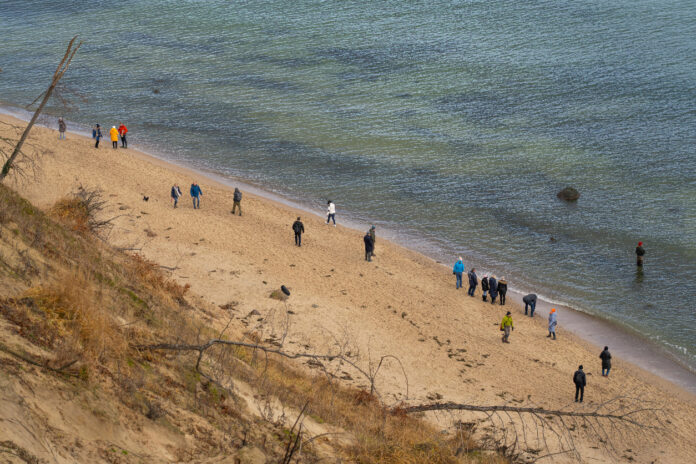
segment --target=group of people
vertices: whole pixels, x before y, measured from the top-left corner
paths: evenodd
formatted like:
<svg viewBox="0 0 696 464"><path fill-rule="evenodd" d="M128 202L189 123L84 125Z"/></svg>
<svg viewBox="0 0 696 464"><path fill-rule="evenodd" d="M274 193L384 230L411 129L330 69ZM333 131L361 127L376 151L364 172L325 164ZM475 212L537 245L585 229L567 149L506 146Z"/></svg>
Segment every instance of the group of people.
<svg viewBox="0 0 696 464"><path fill-rule="evenodd" d="M493 305L498 297L501 305L504 305L506 300L507 282L503 276L498 280L495 275L485 274L481 281L482 299L485 303L489 295ZM586 383L586 375L581 364L573 376L573 381L576 387L575 402L583 402L584 390ZM511 332L515 330L511 312L507 311L500 324L500 331L503 332L502 343L510 343L509 339ZM464 261L460 256L455 263L452 271L455 276L455 286L457 290L463 287L463 276L465 269ZM534 316L538 295L531 293L523 297L525 315ZM555 308L551 308L548 318L548 337L556 341L557 313ZM606 345L600 356L602 364L602 376L608 377L611 366L611 355ZM473 298L479 282L476 271L473 267L467 274L469 283L467 294ZM640 241L636 251L638 266L642 266L642 258L645 253ZM366 251L368 237L366 234Z"/></svg>
<svg viewBox="0 0 696 464"><path fill-rule="evenodd" d="M504 332L502 338L502 343L510 343L509 341L510 331L514 329L511 312L508 311L501 322L500 330ZM548 329L549 333L546 338L552 338L552 340L556 340L556 332L557 320L556 309L552 308L549 314L548 323ZM532 317L533 315L533 309L536 303L536 295L530 294L524 297L533 297L534 305L532 308ZM526 310L527 304L525 306L525 315L527 314Z"/></svg>
<svg viewBox="0 0 696 464"><path fill-rule="evenodd" d="M190 187L190 195L192 199L193 207L195 209L200 209L200 198L203 194L202 189L195 180ZM174 208L177 208L179 200L183 195L181 190L178 184L173 184L170 190L170 196L172 200ZM241 191L240 193L240 202L241 200ZM240 216L241 214L241 207L240 209Z"/></svg>
<svg viewBox="0 0 696 464"><path fill-rule="evenodd" d="M575 398L575 402L579 402L582 403L584 398L584 389L587 383L586 380L586 375L583 369L583 365L579 365L578 369L573 376L573 381L576 387ZM610 354L608 346L605 346L603 351L600 353L599 358L601 359L602 375L604 377L608 377L611 369L611 363L612 355Z"/></svg>
<svg viewBox="0 0 696 464"><path fill-rule="evenodd" d="M482 301L487 301L488 296L490 296L491 304L494 304L499 297L499 305L505 305L508 286L506 279L502 277L498 280L494 274L490 276L485 273L481 281L482 297ZM465 270L463 260L460 256L453 266L453 273L456 278L456 289L463 288L463 274ZM475 297L475 292L479 282L476 271L473 267L467 274L469 287L467 293L471 297Z"/></svg>
<svg viewBox="0 0 696 464"><path fill-rule="evenodd" d="M117 130L116 126L114 126L110 129L109 134L113 149L118 149L118 143L120 137L121 143L121 148L127 148L127 136L128 130L126 126L121 122ZM103 136L100 124L96 124L92 130L92 138L95 139L95 148L98 148L100 141ZM60 126L62 119L61 117L59 120L59 134L60 132Z"/></svg>
<svg viewBox="0 0 696 464"><path fill-rule="evenodd" d="M118 141L121 140L121 148L127 148L127 136L128 130L124 123L120 123L117 129L115 125L109 130L109 134L113 149L118 148ZM92 129L92 138L95 139L95 148L98 148L103 135L100 124L95 124ZM59 117L57 122L58 128L59 140L65 140L66 136L67 124L63 117Z"/></svg>

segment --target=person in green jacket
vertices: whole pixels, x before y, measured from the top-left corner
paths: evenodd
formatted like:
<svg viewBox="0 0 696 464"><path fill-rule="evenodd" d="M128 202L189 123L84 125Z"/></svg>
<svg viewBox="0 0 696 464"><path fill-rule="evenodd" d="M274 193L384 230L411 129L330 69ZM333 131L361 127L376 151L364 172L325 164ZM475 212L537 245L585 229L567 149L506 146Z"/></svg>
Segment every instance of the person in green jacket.
<svg viewBox="0 0 696 464"><path fill-rule="evenodd" d="M508 340L511 330L514 330L513 321L511 317L511 313L509 310L506 315L503 317L500 328L504 333L502 337L502 343L510 343Z"/></svg>

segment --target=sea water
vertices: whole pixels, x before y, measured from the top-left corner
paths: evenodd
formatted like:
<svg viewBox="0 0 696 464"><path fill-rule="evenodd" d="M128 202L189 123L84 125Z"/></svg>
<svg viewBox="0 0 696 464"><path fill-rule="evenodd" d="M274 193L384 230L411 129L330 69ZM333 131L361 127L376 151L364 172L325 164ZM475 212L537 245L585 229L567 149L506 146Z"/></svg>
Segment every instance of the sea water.
<svg viewBox="0 0 696 464"><path fill-rule="evenodd" d="M669 351L692 369L696 368L696 3L692 1L520 1L277 1L254 2L157 0L105 2L63 1L0 1L0 101L10 105L26 105L44 90L71 37L77 34L84 42L63 81L59 94L69 102L68 108L55 99L46 112L86 126L127 124L132 145L162 153L176 161L247 181L321 211L328 198L336 202L339 221L346 217L397 232L399 239L446 262L462 254L468 266L506 277L512 288L533 292L621 325ZM555 194L566 185L577 188L582 196L574 205L558 201ZM642 240L647 250L644 271L636 271L634 248Z"/></svg>

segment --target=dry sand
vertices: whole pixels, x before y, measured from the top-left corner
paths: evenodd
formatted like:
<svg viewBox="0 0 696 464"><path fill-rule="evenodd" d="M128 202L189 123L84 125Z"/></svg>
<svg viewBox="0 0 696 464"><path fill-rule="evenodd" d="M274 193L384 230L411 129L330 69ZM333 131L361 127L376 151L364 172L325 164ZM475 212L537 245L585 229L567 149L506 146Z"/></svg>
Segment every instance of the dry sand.
<svg viewBox="0 0 696 464"><path fill-rule="evenodd" d="M389 359L377 377L377 387L385 403L421 404L434 398L477 404L507 404L588 410L616 396L640 397L664 406L670 417L665 429L642 436L631 432L625 437L613 436L620 461L632 458L635 462L696 463L696 427L693 423L696 401L692 395L622 360L615 358L610 378L600 377L599 349L564 330L562 312L557 342L546 339L545 313L531 321L513 304L502 307L481 302L479 286L476 299L467 297L465 289L455 291L454 278L446 268L427 257L378 238L373 263L364 262L362 232L348 228L327 226L322 218L246 192L242 203L244 216L232 216L232 190L197 173L142 154L133 149L112 149L108 143L95 150L90 139L69 133L66 141L59 141L55 131L36 126L32 131L31 143L52 154L41 159L41 172L31 181L15 183L13 187L38 206L48 209L55 201L82 186L102 188L111 208L108 214L118 217L108 239L115 246L140 250L143 255L170 270L171 276L214 304L237 303L234 313L240 318L257 309L266 321L247 318L249 329L261 332L282 331L284 304L268 296L284 283L293 292L288 302L290 324L285 344L287 349L326 352L340 345L358 355L363 366L388 354L399 358L408 380L397 362ZM604 462L610 459L601 445L578 436L577 444L586 462ZM589 377L583 405L574 405L572 375L579 364L584 364ZM506 310L512 310L515 327L509 346L501 343L499 325ZM306 229L301 249L294 246L291 223L301 215ZM193 210L188 192L192 180L197 180L203 191L200 210ZM178 209L173 209L169 194L172 183L179 183L184 194ZM450 415L429 415L444 428L452 424ZM354 372L350 373L356 386L367 384ZM0 120L20 125L24 123L5 115ZM9 128L1 124L0 130L7 135Z"/></svg>

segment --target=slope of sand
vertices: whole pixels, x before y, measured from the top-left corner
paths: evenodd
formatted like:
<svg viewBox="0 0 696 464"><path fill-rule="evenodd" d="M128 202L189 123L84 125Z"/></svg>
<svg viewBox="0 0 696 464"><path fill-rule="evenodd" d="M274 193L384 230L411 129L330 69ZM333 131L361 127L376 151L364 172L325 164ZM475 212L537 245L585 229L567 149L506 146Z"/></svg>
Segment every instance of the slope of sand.
<svg viewBox="0 0 696 464"><path fill-rule="evenodd" d="M130 150L113 150L108 143L95 150L90 139L70 134L67 141L59 141L54 131L38 127L32 130L31 143L52 154L43 158L36 180L12 184L21 194L44 209L80 186L101 188L109 205L108 215L119 216L107 240L116 246L136 250L166 268L179 282L190 284L193 291L219 306L235 301L231 315L265 337L275 330L276 336L283 337L285 306L268 296L283 283L293 291L288 303L290 313L285 344L287 349L320 352L341 349L359 355L360 365L376 367L382 355L394 355L402 365L388 358L376 378L376 387L386 404L429 402L432 398L477 404L513 404L588 410L616 396L638 397L663 406L670 417L665 430L642 435L629 430L625 436L612 435L619 459L637 462L678 463L696 462L695 426L692 421L696 408L693 396L617 358L610 378L600 377L599 350L562 329L564 314L560 314L559 341L545 339L545 313L533 321L522 316L517 306L496 307L466 296L465 290L455 291L453 275L430 258L377 238L376 257L371 264L364 261L362 232L342 227L327 226L321 218L251 194L243 195L244 216L231 216L232 190L195 173ZM610 459L600 444L577 435L576 445L587 462L604 462ZM574 405L572 375L578 364L584 364L589 377L584 405ZM512 310L515 326L510 345L502 345L498 328L505 310ZM294 247L291 223L300 214L306 227L302 248ZM192 209L188 189L192 180L197 180L204 191L200 210ZM168 191L177 182L185 193L179 208L173 210ZM447 428L453 417L433 414L429 417ZM362 386L367 384L353 371L345 380ZM2 121L25 124L8 116L0 116ZM253 310L258 310L261 317L245 317ZM0 131L7 135L9 128L0 124Z"/></svg>

